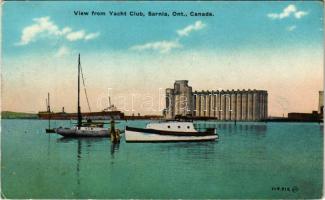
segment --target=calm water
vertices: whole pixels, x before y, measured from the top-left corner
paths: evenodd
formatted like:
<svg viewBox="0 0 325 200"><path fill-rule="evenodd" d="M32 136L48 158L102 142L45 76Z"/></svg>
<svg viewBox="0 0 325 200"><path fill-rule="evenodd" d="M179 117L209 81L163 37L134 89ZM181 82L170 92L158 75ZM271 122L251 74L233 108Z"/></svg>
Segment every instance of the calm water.
<svg viewBox="0 0 325 200"><path fill-rule="evenodd" d="M126 143L123 139L119 145L112 145L109 139L65 139L53 134L46 134L47 121L35 120L2 120L1 141L1 172L2 195L8 198L184 198L313 198L320 198L322 191L323 137L322 126L315 123L238 123L235 127L233 123L217 122L199 122L200 128L216 126L220 137L219 142L195 143L147 143L143 144ZM127 125L141 127L145 126L147 121L128 121ZM55 121L51 123L56 126L70 126L70 121ZM123 128L126 122L120 122L117 127ZM289 189L291 191L281 191L282 186ZM279 192L276 187L281 187Z"/></svg>

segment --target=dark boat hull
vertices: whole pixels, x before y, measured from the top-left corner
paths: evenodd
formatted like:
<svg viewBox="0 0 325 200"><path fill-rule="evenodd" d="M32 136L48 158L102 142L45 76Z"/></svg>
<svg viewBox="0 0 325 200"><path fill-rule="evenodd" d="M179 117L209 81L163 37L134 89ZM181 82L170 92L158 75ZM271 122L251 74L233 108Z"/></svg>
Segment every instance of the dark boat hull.
<svg viewBox="0 0 325 200"><path fill-rule="evenodd" d="M46 133L55 133L55 129L46 129Z"/></svg>
<svg viewBox="0 0 325 200"><path fill-rule="evenodd" d="M80 137L110 137L110 131L108 129L106 130L95 131L87 130L68 129L63 128L59 128L55 130L56 133L64 137L75 137L73 138Z"/></svg>

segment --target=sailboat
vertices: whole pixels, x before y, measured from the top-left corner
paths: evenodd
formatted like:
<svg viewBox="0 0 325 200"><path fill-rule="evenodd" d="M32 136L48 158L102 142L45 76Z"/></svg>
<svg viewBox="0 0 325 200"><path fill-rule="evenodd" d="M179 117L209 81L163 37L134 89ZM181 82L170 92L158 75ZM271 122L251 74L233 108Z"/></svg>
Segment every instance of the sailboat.
<svg viewBox="0 0 325 200"><path fill-rule="evenodd" d="M64 128L60 127L55 129L56 133L65 137L110 137L110 134L111 130L103 127L103 123L95 123L90 121L90 120L85 123L82 122L81 108L80 105L80 76L81 68L80 59L80 55L79 53L78 60L78 104L77 111L78 109L77 118L77 122L76 126L69 128Z"/></svg>
<svg viewBox="0 0 325 200"><path fill-rule="evenodd" d="M48 116L48 128L44 129L46 130L46 133L55 133L55 131L52 127L51 129L51 116L50 101L50 95L48 92L48 99L47 97L46 101Z"/></svg>

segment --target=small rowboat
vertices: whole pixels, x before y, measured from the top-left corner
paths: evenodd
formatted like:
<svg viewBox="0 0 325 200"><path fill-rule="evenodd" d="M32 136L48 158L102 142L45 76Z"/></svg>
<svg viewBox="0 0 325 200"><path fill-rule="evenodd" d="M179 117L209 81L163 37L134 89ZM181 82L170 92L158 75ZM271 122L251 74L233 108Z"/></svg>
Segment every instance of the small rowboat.
<svg viewBox="0 0 325 200"><path fill-rule="evenodd" d="M48 128L44 130L46 130L46 133L55 133L55 129Z"/></svg>
<svg viewBox="0 0 325 200"><path fill-rule="evenodd" d="M202 132L196 130L192 122L180 122L174 121L176 122L169 122L151 123L146 126L146 128L142 128L130 127L126 126L125 131L125 138L126 142L190 142L197 141L195 142L212 141L218 139L218 135L216 134L215 129L208 129Z"/></svg>

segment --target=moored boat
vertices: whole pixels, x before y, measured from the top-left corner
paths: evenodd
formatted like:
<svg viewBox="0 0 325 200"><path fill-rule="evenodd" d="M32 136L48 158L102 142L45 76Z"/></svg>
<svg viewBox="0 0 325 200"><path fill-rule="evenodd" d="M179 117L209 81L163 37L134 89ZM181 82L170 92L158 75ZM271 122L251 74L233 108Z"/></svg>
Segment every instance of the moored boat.
<svg viewBox="0 0 325 200"><path fill-rule="evenodd" d="M68 128L56 128L55 131L58 134L65 137L109 137L110 135L110 131L108 128L92 127L79 127L79 129L76 125L76 127Z"/></svg>
<svg viewBox="0 0 325 200"><path fill-rule="evenodd" d="M194 127L193 122L184 122L172 121L174 122L169 122L149 123L146 128L142 128L130 127L126 126L125 131L125 138L126 142L188 142L195 141L199 142L208 141L213 141L218 139L218 135L215 129L208 129L204 131L197 131Z"/></svg>
<svg viewBox="0 0 325 200"><path fill-rule="evenodd" d="M53 128L49 128L45 129L46 133L55 133L55 129Z"/></svg>
<svg viewBox="0 0 325 200"><path fill-rule="evenodd" d="M104 123L93 122L89 118L86 123L85 121L83 124L82 117L80 103L80 73L82 72L80 60L80 55L79 53L78 60L78 84L77 115L77 125L73 127L69 128L64 128L60 127L55 129L55 132L60 135L66 137L110 137L112 134L113 136L114 141L118 142L120 138L119 135L120 134L119 130L115 129L114 123L115 125L115 122L113 118L111 121L111 127L110 129L106 128L103 127ZM85 93L88 105L90 110L87 94L85 89ZM84 84L84 80L83 79L83 84ZM83 78L83 74L82 77Z"/></svg>
<svg viewBox="0 0 325 200"><path fill-rule="evenodd" d="M51 117L49 117L48 120L48 128L45 129L45 132L48 133L55 133L55 129L51 128ZM48 98L46 100L46 104L47 110L46 112L42 112L44 113L51 114L50 101L50 93L48 93Z"/></svg>

